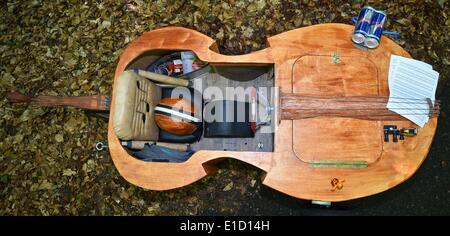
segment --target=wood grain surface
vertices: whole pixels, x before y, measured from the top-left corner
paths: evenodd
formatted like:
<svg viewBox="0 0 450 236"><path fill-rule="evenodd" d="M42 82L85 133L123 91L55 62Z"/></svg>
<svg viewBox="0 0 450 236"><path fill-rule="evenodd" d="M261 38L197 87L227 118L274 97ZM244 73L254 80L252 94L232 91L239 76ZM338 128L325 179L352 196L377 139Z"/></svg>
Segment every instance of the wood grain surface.
<svg viewBox="0 0 450 236"><path fill-rule="evenodd" d="M392 124L400 127L418 127L407 120L370 121L351 118L333 117L317 117L300 120L283 119L276 108L278 122L275 128L274 152L244 152L199 150L185 163L157 163L140 161L129 155L123 147L114 132L111 118L109 122L108 137L111 156L118 171L129 182L147 189L164 190L181 187L194 182L215 171L214 164L225 158L234 158L255 166L267 173L263 180L263 184L289 195L299 198L327 201L341 201L358 198L382 192L403 182L413 175L426 157L436 130L437 118L432 118L423 128L419 128L418 135L398 142L382 142L381 131L383 125ZM350 40L353 26L341 24L321 24L288 31L268 38L268 48L245 55L234 56L220 55L213 39L193 30L177 27L168 27L148 32L134 41L124 50L116 69L115 80L137 56L152 50L192 50L203 60L213 65L228 64L237 66L274 64L275 70L275 86L279 87L281 94L300 94L319 97L342 96L389 96L387 78L390 54L410 57L408 53L389 39L382 37L381 44L377 49L366 51L356 48ZM364 160L370 163L363 169L341 168L314 168L307 161L324 159L343 160ZM335 178L342 182L342 188L336 189L332 183ZM114 88L112 98L114 103L115 89ZM335 65L337 56L340 61Z"/></svg>

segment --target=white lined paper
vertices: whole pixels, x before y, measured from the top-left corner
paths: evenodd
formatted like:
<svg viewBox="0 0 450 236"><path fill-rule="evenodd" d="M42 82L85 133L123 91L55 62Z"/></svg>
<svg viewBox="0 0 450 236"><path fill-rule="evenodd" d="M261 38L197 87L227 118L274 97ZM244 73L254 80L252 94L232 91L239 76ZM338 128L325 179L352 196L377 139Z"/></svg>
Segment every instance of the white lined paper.
<svg viewBox="0 0 450 236"><path fill-rule="evenodd" d="M433 70L431 65L421 61L416 60L395 55L391 55L388 79L389 89L390 93L388 102L386 107L390 110L408 119L421 127L423 127L428 120L429 119L430 107L428 99L434 104L436 90L438 82L439 73Z"/></svg>

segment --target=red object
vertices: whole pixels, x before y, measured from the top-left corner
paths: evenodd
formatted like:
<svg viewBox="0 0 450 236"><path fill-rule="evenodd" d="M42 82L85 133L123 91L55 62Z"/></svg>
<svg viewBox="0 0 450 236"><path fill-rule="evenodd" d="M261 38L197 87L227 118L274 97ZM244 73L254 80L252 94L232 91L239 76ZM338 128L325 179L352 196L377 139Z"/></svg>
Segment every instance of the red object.
<svg viewBox="0 0 450 236"><path fill-rule="evenodd" d="M254 134L256 131L256 122L252 121L251 124L251 128Z"/></svg>

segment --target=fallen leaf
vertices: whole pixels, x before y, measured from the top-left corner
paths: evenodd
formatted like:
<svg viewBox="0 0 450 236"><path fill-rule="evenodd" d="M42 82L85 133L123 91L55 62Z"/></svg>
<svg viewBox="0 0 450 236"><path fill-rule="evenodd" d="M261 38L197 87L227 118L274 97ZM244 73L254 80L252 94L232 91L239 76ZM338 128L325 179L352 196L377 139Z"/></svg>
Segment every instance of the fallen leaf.
<svg viewBox="0 0 450 236"><path fill-rule="evenodd" d="M64 139L63 135L59 134L56 134L55 136L55 140L60 143L64 141Z"/></svg>
<svg viewBox="0 0 450 236"><path fill-rule="evenodd" d="M67 169L63 170L63 176L72 176L77 174L77 172L69 168L70 169Z"/></svg>
<svg viewBox="0 0 450 236"><path fill-rule="evenodd" d="M227 184L222 190L224 191L228 191L232 189L233 187L233 182L231 182Z"/></svg>

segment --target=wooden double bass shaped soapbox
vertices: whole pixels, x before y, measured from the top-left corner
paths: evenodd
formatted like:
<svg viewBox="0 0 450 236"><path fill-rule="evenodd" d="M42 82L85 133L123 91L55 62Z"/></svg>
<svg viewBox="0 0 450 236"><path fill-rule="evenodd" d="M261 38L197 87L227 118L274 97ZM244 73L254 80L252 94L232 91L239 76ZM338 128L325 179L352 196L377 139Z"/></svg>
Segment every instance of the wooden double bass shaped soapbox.
<svg viewBox="0 0 450 236"><path fill-rule="evenodd" d="M412 99L399 100L406 103L427 102L429 120L422 128L385 107L389 97L388 75L391 55L411 57L406 51L383 35L379 48L364 51L352 44L351 37L354 26L342 24L321 24L292 30L267 38L267 48L247 54L233 56L220 54L215 40L194 30L178 27L168 27L148 32L130 43L121 56L115 72L108 129L108 145L113 162L121 175L132 184L151 190L167 190L182 187L215 173L217 163L227 158L237 159L261 169L265 174L261 183L296 198L328 202L336 202L364 197L390 189L411 177L427 156L436 130L439 103L428 100ZM163 58L190 51L201 63L189 76L179 79L151 72ZM74 106L77 100L48 97L32 98L14 93L8 99L18 102L32 102L38 105ZM241 122L228 121L207 121L208 108L215 104L221 106L223 111L211 109L210 113L221 114L225 117L254 114L255 110L263 109L263 113ZM230 88L248 90L257 101L243 102L216 96ZM82 108L107 111L105 96L84 97ZM189 90L187 95L168 98L179 86ZM159 155L175 155L172 161L162 161ZM191 105L186 109L177 107L181 101ZM144 148L132 145L145 142ZM242 111L234 115L241 104Z"/></svg>
<svg viewBox="0 0 450 236"><path fill-rule="evenodd" d="M124 70L145 65L162 52L189 50L195 53L200 60L208 63L214 69L204 78L212 77L210 85L220 84L223 80L228 85L244 84L258 86L261 80L271 80L272 86L278 89L277 96L273 96L274 133L270 139L269 150L260 151L256 148L243 148L238 138L232 139L208 138L218 145L208 150L200 148L186 161L181 163L145 162L134 158L122 145L113 128L113 120L109 120L108 140L111 156L117 169L124 178L135 185L151 190L166 190L185 186L215 172L215 163L225 158L233 158L257 167L266 173L262 181L263 184L284 193L298 198L331 202L341 201L368 196L387 190L403 182L413 175L427 156L436 128L437 118L433 113L427 124L421 128L384 108L389 95L388 80L390 55L410 56L406 51L384 36L378 48L366 51L354 46L350 40L354 26L342 24L321 24L293 30L267 38L267 48L249 54L233 56L220 54L214 40L194 30L178 27L169 27L147 32L128 46L122 54L115 73L115 84ZM396 142L385 142L383 130L384 125L394 125L400 128L405 127L418 128L417 136L405 138ZM273 79L268 74L255 73L255 71L272 71ZM113 91L111 105L115 101L116 87ZM227 140L236 140L231 146ZM111 106L111 115L116 109ZM244 138L250 143L253 138Z"/></svg>

